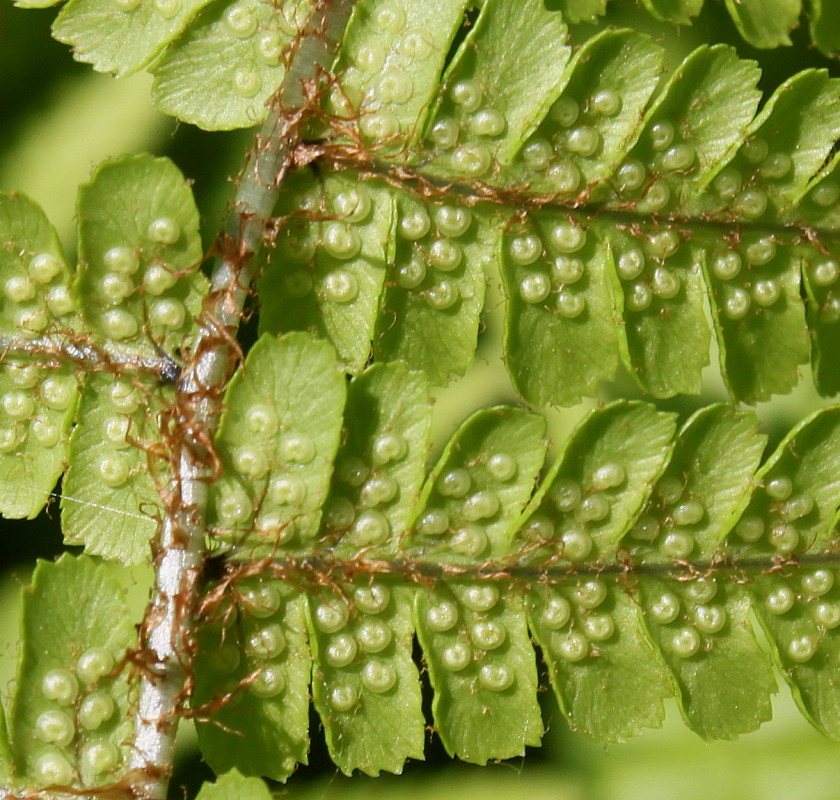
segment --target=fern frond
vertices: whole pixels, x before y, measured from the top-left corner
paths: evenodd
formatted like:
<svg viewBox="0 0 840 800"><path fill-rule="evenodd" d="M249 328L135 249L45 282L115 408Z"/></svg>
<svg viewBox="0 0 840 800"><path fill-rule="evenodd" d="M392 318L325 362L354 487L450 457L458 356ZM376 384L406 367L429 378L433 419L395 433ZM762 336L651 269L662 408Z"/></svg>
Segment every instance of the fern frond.
<svg viewBox="0 0 840 800"><path fill-rule="evenodd" d="M5 353L0 388L2 411L0 422L0 469L3 475L0 511L7 517L35 517L48 501L55 483L70 463L61 507L66 541L87 544L89 551L135 564L144 560L161 504L157 490L166 488L166 453L161 450L158 416L172 394L158 385L176 377L178 350L193 334L208 282L197 270L202 258L197 212L190 189L171 161L138 155L101 165L79 196L79 268L74 274L67 266L55 234L41 211L28 199L15 195L2 198L4 248L0 272L4 293L0 310ZM110 508L122 510L115 522Z"/></svg>
<svg viewBox="0 0 840 800"><path fill-rule="evenodd" d="M504 4L487 3L442 77L438 93L416 111L411 77L386 67L377 89L360 67L348 68L338 76L347 124L332 123L341 139L319 150L333 177L351 165L369 179L355 193L384 192L377 175L390 183L397 221L388 252L394 252L377 319L373 352L380 360L401 359L441 381L464 371L478 326L482 268L499 261L508 299L505 360L517 388L533 404L572 404L613 376L620 358L644 390L657 397L697 392L709 354L711 312L725 380L733 399L754 402L791 389L810 352L818 388L829 394L835 389L833 286L837 279L835 214L817 210L835 208L832 152L840 125L837 109L840 83L817 70L800 73L777 90L756 117L759 71L726 46L701 47L680 64L667 81L660 77L662 51L647 38L631 31L608 31L591 38L569 62L562 20L539 3L519 5L517 11L533 21L534 45L519 40L528 26L504 26ZM274 305L272 287L281 279L293 293L297 319L324 314L329 305L353 306L352 292L335 293L345 270L338 265L325 275L320 247L336 249L311 225L307 252L296 252L294 270L285 263L305 222L330 218L350 226L370 224L343 212L325 195L288 226L265 270L263 303ZM381 3L363 0L344 40L349 52L382 52L384 41L374 20ZM548 67L519 68L499 61L498 53L541 54ZM275 332L306 327L287 313L263 328ZM505 94L504 86L518 77L529 81L528 91ZM406 31L391 46L397 55L412 37ZM294 189L277 214L304 199ZM803 274L809 297L807 312L801 297ZM356 371L365 360L358 354L349 366ZM447 48L443 39L425 57ZM331 236L345 228L329 223Z"/></svg>
<svg viewBox="0 0 840 800"><path fill-rule="evenodd" d="M423 650L435 698L432 707L435 727L449 753L477 763L518 754L541 737L535 665L529 632L540 646L555 693L572 726L603 742L621 740L662 722L662 701L676 694L689 726L706 738L732 738L768 720L774 684L770 656L781 666L805 714L831 736L837 736L834 652L840 609L836 588L840 445L838 408L825 408L803 421L760 467L765 441L752 414L721 405L699 411L677 433L674 417L641 402L619 402L591 412L542 476L544 421L512 407L480 411L461 426L432 470L418 499L401 497L392 469L403 466L416 475L418 450L426 441L408 422L422 395L401 395L394 378L404 368L379 364L350 382L346 438L335 454L337 470L317 539L298 538L293 509L272 529L254 520L274 519L275 500L261 488L267 480L287 485L298 466L275 451L276 443L299 432L299 423L278 420L278 434L248 446L251 455L229 472L243 440L230 425L264 408L258 389L281 362L290 387L298 387L325 345L295 333L279 340L263 339L247 358L244 377L229 391L219 447L228 482L235 479L253 504L235 542L226 528L212 533L228 554L227 576L205 596L196 703L205 758L219 771L233 767L283 780L306 755L307 662L313 658L312 692L331 754L343 772L401 771L404 759L422 757L423 727L416 668L411 659L413 630ZM759 646L752 628L753 613L763 621L773 652ZM341 418L339 407L319 416L325 432ZM259 475L248 475L249 463L265 464Z"/></svg>
<svg viewBox="0 0 840 800"><path fill-rule="evenodd" d="M129 675L125 661L128 648L134 645L136 634L113 567L83 556L76 558L66 554L54 563L38 562L31 587L24 592L22 623L23 642L10 714L15 781L30 787L75 786L88 789L112 783L124 770L131 752L127 742L133 726L128 712L132 703Z"/></svg>

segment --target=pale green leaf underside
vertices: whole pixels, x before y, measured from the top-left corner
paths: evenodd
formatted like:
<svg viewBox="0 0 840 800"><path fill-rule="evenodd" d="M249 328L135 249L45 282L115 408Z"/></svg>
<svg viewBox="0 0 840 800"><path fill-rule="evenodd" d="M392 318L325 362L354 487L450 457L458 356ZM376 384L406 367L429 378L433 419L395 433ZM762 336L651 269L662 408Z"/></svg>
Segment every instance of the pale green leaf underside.
<svg viewBox="0 0 840 800"><path fill-rule="evenodd" d="M197 209L189 186L176 166L167 159L140 155L103 163L97 168L90 183L80 187L78 206L80 266L76 289L83 301L82 312L87 323L100 337L151 355L181 347L195 328L194 317L199 313L207 285L206 279L197 270L203 258Z"/></svg>
<svg viewBox="0 0 840 800"><path fill-rule="evenodd" d="M131 750L126 746L132 726L127 672L115 669L135 640L137 635L112 568L83 556L76 558L66 554L56 562L38 562L31 587L23 591L22 643L11 713L11 727L17 774L36 786L69 785L92 787L108 783L124 770Z"/></svg>
<svg viewBox="0 0 840 800"><path fill-rule="evenodd" d="M408 371L400 362L374 365L350 383L344 418L344 432L322 525L322 548L328 549L338 558L397 556L399 552L391 533L409 530L424 478L432 418L428 385L422 374Z"/></svg>
<svg viewBox="0 0 840 800"><path fill-rule="evenodd" d="M211 534L235 545L240 554L273 553L279 543L286 551L309 552L315 544L341 430L341 417L346 397L345 380L329 344L295 331L278 340L265 334L249 353L245 370L236 376L226 392L224 413L217 439L224 474L211 488L209 522Z"/></svg>
<svg viewBox="0 0 840 800"><path fill-rule="evenodd" d="M207 4L208 0L70 0L55 20L53 30L55 38L73 47L76 59L92 64L95 70L112 72L118 75L126 75L146 66L174 39L180 35L195 13Z"/></svg>
<svg viewBox="0 0 840 800"><path fill-rule="evenodd" d="M61 501L63 534L67 544L84 544L88 553L99 555L128 564L144 564L150 556L150 541L162 518L163 510L155 482L165 489L167 479L163 464L131 442L144 443L151 447L160 437L154 421L166 400L171 400L171 391L162 392L152 383L94 373L89 375L79 405L79 418L84 421L74 429L70 444L70 465L64 481Z"/></svg>
<svg viewBox="0 0 840 800"><path fill-rule="evenodd" d="M346 30L342 46L334 67L336 74L341 76L340 89L330 96L328 109L343 116L351 116L358 112L362 114L358 121L360 133L370 138L380 138L383 129L388 133L387 152L404 152L420 139L428 108L436 95L448 47L462 22L468 0L431 0L422 3L400 0L378 7L365 3L357 3Z"/></svg>
<svg viewBox="0 0 840 800"><path fill-rule="evenodd" d="M361 182L354 174L341 174L318 180L312 172L304 171L296 174L283 193L276 209L277 215L292 215L264 269L259 288L261 298L260 327L261 332L279 333L291 330L316 331L333 343L348 372L358 373L368 359L374 324L384 284L394 210L391 194L381 185ZM283 291L276 291L279 280Z"/></svg>
<svg viewBox="0 0 840 800"><path fill-rule="evenodd" d="M264 330L317 329L332 341L352 372L358 371L372 350L380 360L402 359L440 383L464 372L474 352L486 277L496 263L499 228L513 236L521 219L511 220L518 199L577 207L576 212L555 210L522 223L542 229L543 248L533 256L513 239L502 247L517 265L501 264L509 299L506 364L525 399L538 404L569 404L613 377L620 358L644 390L659 398L698 391L713 331L732 399L754 403L791 389L810 354L820 391L834 392L832 345L840 319L834 239L837 220L806 236L803 228L826 218L819 210L837 205L823 167L840 127L838 81L814 69L795 76L770 97L756 118L758 69L725 46L700 47L665 80L660 74L664 50L648 38L632 31L603 31L590 38L572 59L563 16L540 3L485 2L464 38L456 37L460 3L443 4L428 27L408 6L377 0L360 0L337 60L344 96L328 101L350 120L325 135L343 146L342 157L365 168L414 163L421 179L459 182L459 191L475 193L460 209L472 217L468 226L438 222L438 198L425 213L434 217L434 227L423 228L417 197L371 182L358 186L360 207L334 208L358 175L320 174L326 200L286 225L280 239L298 251L283 259L281 246L263 282ZM273 41L265 8L235 4L198 18L189 43L174 46L158 65L159 78L198 41L208 50L233 48L230 79L248 94L276 84L256 73L271 68L259 54ZM798 3L767 7L738 3L742 24L781 24ZM196 110L242 112L219 88L199 80L214 97L196 101ZM131 298L134 322L111 308L108 329L129 341L141 301ZM155 317L178 321L170 297L147 304L152 334ZM554 229L567 216L588 233L585 248ZM664 3L656 12L669 19L697 12L699 4ZM271 19L291 36L301 21L282 8ZM801 296L803 266L810 274L807 307ZM102 328L95 303L86 316ZM113 278L107 292L128 291ZM531 370L533 340L540 368ZM444 74L440 56L453 50ZM704 322L711 307L713 330Z"/></svg>
<svg viewBox="0 0 840 800"><path fill-rule="evenodd" d="M235 0L224 4L215 4L197 19L184 36L171 46L152 69L155 76L152 99L163 112L207 130L224 130L249 127L262 121L268 113L267 102L280 86L285 73L283 56L306 19L309 3L289 0L278 7L260 0Z"/></svg>
<svg viewBox="0 0 840 800"><path fill-rule="evenodd" d="M32 358L22 353L17 357L11 354L5 358L0 377L0 511L5 517L35 517L44 506L65 465L68 430L76 407L78 394L72 370L49 359ZM4 289L0 305L0 337L30 341L45 332L73 327L75 321L68 291L70 275L57 235L39 207L23 195L11 195L0 198L0 225L6 245L0 252L0 276Z"/></svg>
<svg viewBox="0 0 840 800"><path fill-rule="evenodd" d="M343 583L339 593L329 591L313 592L309 594L309 627L314 659L312 691L314 704L322 720L331 757L342 772L349 775L356 769L373 776L383 771L400 773L407 758L422 759L425 734L418 670L412 658L413 634L412 603L413 589L363 579L356 585Z"/></svg>
<svg viewBox="0 0 840 800"><path fill-rule="evenodd" d="M229 0L202 14L208 0L71 0L54 21L54 37L72 46L78 59L92 64L95 69L125 75L150 65L157 78L153 96L161 110L210 130L251 127L266 115L265 103L282 80L284 52L312 7L308 1L297 5L290 1L278 9L260 0ZM416 125L416 116L425 117L451 41L461 24L468 0L437 0L433 3L414 4L403 0L390 0L386 3L361 3L346 31L345 50L336 60L336 69L344 74L341 92L333 95L331 108L348 113L347 101L363 109L368 118L363 125L374 137L387 128L392 138L386 150L396 153L415 140L423 127ZM550 17L540 3L527 1L512 6L503 2L480 18L476 31L486 27L488 17L498 19L503 36L497 39L491 31L486 40L497 40L496 59L513 58L515 67L523 65L521 43L535 44L536 66L545 67L544 55L563 41L551 28L565 16L568 21L596 23L607 7L607 0L558 0ZM740 34L752 45L766 49L790 44L789 32L800 22L802 0L725 0L727 8ZM838 41L833 20L834 0L809 0L808 11L812 41L827 55L836 54ZM703 8L703 0L643 0L645 9L657 19L688 25ZM16 0L21 8L43 8L57 4L58 0ZM382 56L399 36L407 40L398 56ZM526 80L524 98L533 91L533 69L518 73ZM466 47L450 66L472 50L472 33ZM219 51L225 52L224 67L219 69ZM490 10L494 2L477 4ZM515 80L506 84L513 95ZM532 94L539 105L541 91ZM513 15L503 23L502 14ZM386 80L376 80L381 71Z"/></svg>
<svg viewBox="0 0 840 800"><path fill-rule="evenodd" d="M199 709L221 692L230 693L233 699L219 710L202 714L211 719L196 726L203 755L214 771L221 772L235 767L245 773L264 775L276 780L286 780L299 763L306 763L308 747L308 691L311 669L311 658L306 635L306 600L287 584L265 578L241 583L232 609L225 604L204 622L199 637L200 649L196 664L196 689L191 703Z"/></svg>

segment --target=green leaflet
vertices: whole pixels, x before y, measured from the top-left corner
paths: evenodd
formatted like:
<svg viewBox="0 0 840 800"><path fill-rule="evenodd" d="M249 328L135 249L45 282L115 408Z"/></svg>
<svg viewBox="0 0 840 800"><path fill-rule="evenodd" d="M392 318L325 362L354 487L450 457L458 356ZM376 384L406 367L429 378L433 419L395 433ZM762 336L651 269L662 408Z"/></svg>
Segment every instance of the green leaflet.
<svg viewBox="0 0 840 800"><path fill-rule="evenodd" d="M306 600L295 586L264 576L239 583L231 604L223 603L206 619L199 632L199 649L195 667L196 684L192 702L194 709L208 708L197 727L202 756L219 773L233 767L249 775L262 775L285 782L299 763L306 763L308 749L310 653L307 643L305 614Z"/></svg>
<svg viewBox="0 0 840 800"><path fill-rule="evenodd" d="M758 646L751 628L750 597L745 590L723 578L698 578L684 585L654 577L642 577L639 582L639 598L655 643L676 679L681 710L689 726L705 739L730 739L755 729L772 715L770 697L776 686L767 656Z"/></svg>
<svg viewBox="0 0 840 800"><path fill-rule="evenodd" d="M818 565L810 569L802 569L794 579L783 574L758 576L754 591L754 607L768 637L775 645L774 652L777 664L791 687L794 698L805 716L823 733L835 739L840 738L840 722L835 693L840 671L837 667L840 642L836 628L840 621L840 610L836 568Z"/></svg>
<svg viewBox="0 0 840 800"><path fill-rule="evenodd" d="M404 534L409 528L425 475L425 463L429 446L431 419L431 403L428 386L420 373L410 372L399 362L375 364L349 384L344 420L344 438L338 454L329 498L325 506L321 545L337 558L394 558L400 554Z"/></svg>
<svg viewBox="0 0 840 800"><path fill-rule="evenodd" d="M243 777L239 771L235 768L218 777L215 783L204 783L197 796L197 800L271 800L272 796L265 783L257 778Z"/></svg>
<svg viewBox="0 0 840 800"><path fill-rule="evenodd" d="M70 466L64 479L61 503L63 535L67 544L84 544L88 553L100 555L128 564L144 564L150 556L150 541L162 516L162 504L155 485L166 486L165 462L153 451L161 439L157 419L166 402L171 402L172 390L163 390L147 378L116 377L107 373L94 373L88 376L79 406L79 419L83 421L74 429L70 443Z"/></svg>
<svg viewBox="0 0 840 800"><path fill-rule="evenodd" d="M65 553L56 563L38 561L31 588L24 590L22 617L23 644L18 665L16 689L12 700L11 723L17 772L38 787L59 786L92 787L110 783L126 769L131 724L128 673L121 661L137 637L132 620L111 567L83 556L76 558Z"/></svg>
<svg viewBox="0 0 840 800"><path fill-rule="evenodd" d="M463 374L472 362L476 348L480 315L485 295L485 267L493 262L498 239L497 220L484 209L445 204L423 204L407 195L398 195L394 262L389 271L374 340L374 356L379 361L403 361L412 369L424 372L431 383L444 386L454 376Z"/></svg>
<svg viewBox="0 0 840 800"><path fill-rule="evenodd" d="M53 34L56 39L72 46L76 59L92 64L95 70L112 72L119 76L130 74L146 66L174 39L180 36L191 19L209 0L70 0L53 23Z"/></svg>
<svg viewBox="0 0 840 800"><path fill-rule="evenodd" d="M0 369L0 420L0 512L7 518L35 518L50 498L52 490L66 465L69 430L78 401L78 380L68 365L51 364L49 368L40 368L30 358L10 359Z"/></svg>
<svg viewBox="0 0 840 800"><path fill-rule="evenodd" d="M261 303L260 332L278 333L294 330L307 330L319 333L333 343L348 372L358 373L368 360L391 243L393 202L389 191L379 183L361 182L352 172L320 178L309 170L303 170L292 176L275 212L288 220L265 268L258 287Z"/></svg>
<svg viewBox="0 0 840 800"><path fill-rule="evenodd" d="M416 624L435 694L432 710L437 730L449 754L477 763L523 754L525 745L537 745L543 730L535 699L536 675L533 650L528 639L522 598L492 582L460 582L453 579L416 592ZM456 566L501 558L510 551L514 524L526 503L544 456L544 420L514 409L497 408L479 412L462 425L444 451L423 492L423 508L405 545L407 552L418 559Z"/></svg>
<svg viewBox="0 0 840 800"><path fill-rule="evenodd" d="M244 367L229 384L216 444L222 463L222 476L210 489L209 525L212 536L235 546L238 557L274 554L278 549L309 552L319 529L321 510L326 498L341 429L341 416L346 394L344 380L330 345L294 331L279 339L264 335L250 351Z"/></svg>
<svg viewBox="0 0 840 800"><path fill-rule="evenodd" d="M197 19L182 37L172 44L153 68L154 75L153 100L162 111L206 130L225 130L250 127L261 122L268 114L267 102L280 86L285 73L283 56L305 24L311 9L310 2L287 1L277 6L258 0L234 0L224 4L215 4Z"/></svg>
<svg viewBox="0 0 840 800"><path fill-rule="evenodd" d="M26 197L19 195L0 196L0 228L6 245L0 252L0 280L4 284L0 304L0 335L9 351L0 370L0 492L0 513L7 517L35 517L44 506L64 467L68 431L76 405L77 388L70 369L47 355L40 358L14 352L16 347L23 349L36 337L75 327L74 304L68 291L70 275L55 231L39 207Z"/></svg>
<svg viewBox="0 0 840 800"><path fill-rule="evenodd" d="M711 288L711 304L719 346L722 371L728 390L733 397L750 403L768 399L772 394L788 392L798 381L798 365L808 361L809 341L805 321L805 310L800 294L800 262L790 245L777 248L773 238L759 232L744 236L736 248L706 233L700 239L709 246L706 252L707 281Z"/></svg>
<svg viewBox="0 0 840 800"><path fill-rule="evenodd" d="M72 273L66 262L56 231L38 205L24 195L0 195L0 227L5 245L0 252L0 278L3 282L3 293L0 302L0 335L30 340L43 334L75 327L75 303L70 296L68 289Z"/></svg>
<svg viewBox="0 0 840 800"><path fill-rule="evenodd" d="M825 253L814 247L804 245L800 250L802 257L802 274L808 301L806 308L808 326L811 336L811 361L815 385L821 394L831 396L840 392L840 372L837 368L837 355L840 351L840 300L835 287L840 273L840 266L831 251Z"/></svg>
<svg viewBox="0 0 840 800"><path fill-rule="evenodd" d="M559 6L566 20L571 23L588 22L596 22L597 16L605 14L607 0L559 0Z"/></svg>
<svg viewBox="0 0 840 800"><path fill-rule="evenodd" d="M784 440L756 476L761 481L731 539L732 544L740 543L745 558L767 557L767 553L785 556L805 552L817 554L831 552L835 546L837 509L840 504L840 480L838 476L838 445L840 441L840 411L835 407L818 411L798 425ZM754 592L756 612L769 637L775 643L777 660L804 714L819 728L833 737L840 735L840 721L829 693L837 680L836 655L838 643L833 630L840 621L840 610L836 605L835 572L831 567L821 568L818 561L813 567L804 566L793 576L769 573L756 576Z"/></svg>
<svg viewBox="0 0 840 800"><path fill-rule="evenodd" d="M556 587L533 587L529 601L528 625L542 648L556 696L572 727L602 741L617 741L639 732L642 727L658 726L663 718L662 701L670 692L662 667L650 644L638 608L620 578L583 576ZM576 563L615 558L615 547L646 501L651 485L668 463L675 426L673 418L645 404L621 402L592 413L576 431L523 516L528 519L520 534L529 564Z"/></svg>
<svg viewBox="0 0 840 800"><path fill-rule="evenodd" d="M659 80L664 51L644 35L628 30L603 31L583 44L572 60L558 86L562 91L518 154L514 171L519 182L528 184L535 190L573 198L581 191L591 192L597 184L612 175L639 134L644 111Z"/></svg>
<svg viewBox="0 0 840 800"><path fill-rule="evenodd" d="M652 484L663 472L670 456L675 428L674 415L658 411L646 403L619 401L589 414L567 443L562 454L551 468L523 517L524 527L519 531L520 543L530 545L529 564L553 563L559 558L566 562L577 563L600 558L613 558L616 546L641 510L650 492Z"/></svg>
<svg viewBox="0 0 840 800"><path fill-rule="evenodd" d="M567 715L572 728L603 742L621 741L640 732L644 727L659 727L664 717L662 702L671 692L661 661L651 644L638 605L619 580L613 577L581 579L562 587L534 587L529 596L528 623L534 637L542 649L550 680L561 709Z"/></svg>
<svg viewBox="0 0 840 800"><path fill-rule="evenodd" d="M666 470L658 481L645 510L627 538L626 544L640 546L645 561L659 561L690 557L702 560L713 558L720 544L744 511L749 499L748 488L760 462L767 438L758 433L756 417L750 412L737 412L724 404L705 408L693 415L680 432ZM658 547L658 554L647 548Z"/></svg>
<svg viewBox="0 0 840 800"><path fill-rule="evenodd" d="M795 553L823 553L832 551L835 542L834 520L840 501L840 460L838 456L840 444L840 407L829 407L816 412L801 422L784 440L756 475L756 487L744 514L729 542L731 546L741 545L741 555L748 557L775 555L788 556Z"/></svg>
<svg viewBox="0 0 840 800"><path fill-rule="evenodd" d="M523 599L508 587L491 582L452 582L439 582L435 588L420 588L416 595L416 619L418 638L423 649L432 687L435 692L432 707L436 730L448 752L466 761L483 764L490 760L524 755L526 745L539 745L543 730L536 698L537 678L535 659L525 622Z"/></svg>
<svg viewBox="0 0 840 800"><path fill-rule="evenodd" d="M802 11L802 0L726 0L726 7L743 37L756 47L770 48L782 45L790 45L789 31L797 25Z"/></svg>
<svg viewBox="0 0 840 800"><path fill-rule="evenodd" d="M693 185L704 186L734 145L742 140L762 96L756 85L761 73L753 62L739 60L733 48L718 44L712 47L700 46L678 66L644 119L644 132L616 174L621 207L634 200L633 208L644 215L674 209L677 213L697 214L697 209L692 207Z"/></svg>
<svg viewBox="0 0 840 800"><path fill-rule="evenodd" d="M773 210L786 211L801 200L811 180L821 168L836 142L837 130L840 125L840 80L830 78L823 70L807 70L799 73L778 87L750 127L747 139L728 166L728 170L735 169L743 181L742 191L729 201L729 209L750 219L774 219Z"/></svg>
<svg viewBox="0 0 840 800"><path fill-rule="evenodd" d="M486 0L475 24L459 48L445 74L438 102L427 128L427 135L433 146L431 173L448 178L453 175L485 180L501 165L508 164L555 99L571 51L566 44L567 30L561 15L547 10L542 0L521 0L515 4L500 0Z"/></svg>
<svg viewBox="0 0 840 800"><path fill-rule="evenodd" d="M689 726L706 739L729 738L754 729L771 715L769 696L776 689L767 659L756 642L751 627L749 594L741 587L724 578L704 577L680 583L660 575L640 575L638 593L651 634L675 678L681 710ZM680 432L669 466L658 482L649 504L625 541L634 557L650 562L686 559L711 563L724 536L729 532L749 501L745 490L760 461L766 438L758 434L754 414L736 412L726 406L713 406L696 413Z"/></svg>
<svg viewBox="0 0 840 800"><path fill-rule="evenodd" d="M335 113L357 119L359 132L365 140L378 142L382 152L390 156L398 154L406 155L406 148L417 143L421 136L427 111L436 94L448 49L462 21L467 0L431 0L421 3L404 0L360 0L354 8L334 70L340 77L339 88L330 96L329 107Z"/></svg>
<svg viewBox="0 0 840 800"><path fill-rule="evenodd" d="M600 381L613 379L617 365L617 318L608 273L609 254L603 240L591 235L585 219L577 215L545 212L533 217L534 225L515 231L502 241L502 277L507 299L505 334L506 365L516 388L528 400L539 405L572 405L585 394L594 393Z"/></svg>
<svg viewBox="0 0 840 800"><path fill-rule="evenodd" d="M422 494L419 514L414 522L414 528L402 543L405 553L423 561L437 563L444 559L448 565L473 564L479 559L502 558L510 552L515 522L528 500L545 455L545 419L513 408L499 407L478 412L464 422L450 441L430 474Z"/></svg>
<svg viewBox="0 0 840 800"><path fill-rule="evenodd" d="M610 239L613 249L610 264L615 272L613 277L619 309L623 312L624 324L620 344L625 365L630 374L646 392L655 397L667 397L681 393L696 394L700 392L702 370L709 361L709 335L705 311L706 290L702 268L703 251L694 250L679 229L663 226L656 231L640 235L638 226L614 226Z"/></svg>
<svg viewBox="0 0 840 800"><path fill-rule="evenodd" d="M309 593L309 626L315 663L313 670L313 700L323 723L331 757L342 772L349 775L356 769L370 775L377 775L382 771L401 773L406 758L422 759L425 731L418 672L412 658L413 631L412 604L413 589L363 577L357 584L342 583L340 593L326 590Z"/></svg>
<svg viewBox="0 0 840 800"><path fill-rule="evenodd" d="M80 187L78 204L80 267L75 289L83 300L82 311L86 322L99 337L147 355L157 355L161 346L167 353L186 346L187 337L195 328L194 317L200 312L202 299L207 290L207 281L197 270L203 258L198 226L198 214L190 188L175 165L169 160L140 155L106 162L98 167L90 183Z"/></svg>

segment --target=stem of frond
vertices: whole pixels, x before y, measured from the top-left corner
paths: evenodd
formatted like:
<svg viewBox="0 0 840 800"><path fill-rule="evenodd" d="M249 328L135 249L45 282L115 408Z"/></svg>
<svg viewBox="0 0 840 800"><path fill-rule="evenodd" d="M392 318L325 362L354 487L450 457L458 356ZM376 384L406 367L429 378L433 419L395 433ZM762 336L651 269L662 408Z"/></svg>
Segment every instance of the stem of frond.
<svg viewBox="0 0 840 800"><path fill-rule="evenodd" d="M165 500L166 514L156 546L154 591L141 627L140 651L136 660L142 669L135 724L134 749L128 779L134 797L164 800L171 771L179 712L188 699L191 685L193 609L197 598L197 581L205 555L205 522L208 488L216 473L212 440L222 408L223 392L239 356L235 338L253 274L253 261L260 248L304 121L307 117L312 95L307 89L316 83L321 69L327 68L353 6L352 0L321 0L316 3L306 27L289 52L286 78L257 137L244 169L226 231L220 236L220 254L211 277L211 288L201 317L199 333L179 381L167 435L171 447L176 489Z"/></svg>

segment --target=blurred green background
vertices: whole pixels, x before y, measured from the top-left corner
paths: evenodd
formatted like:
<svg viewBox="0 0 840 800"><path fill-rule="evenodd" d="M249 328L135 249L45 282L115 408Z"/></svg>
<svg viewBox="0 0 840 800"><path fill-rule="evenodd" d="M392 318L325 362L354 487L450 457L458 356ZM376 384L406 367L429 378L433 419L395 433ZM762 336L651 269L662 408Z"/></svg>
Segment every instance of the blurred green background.
<svg viewBox="0 0 840 800"><path fill-rule="evenodd" d="M313 716L311 765L300 770L279 793L312 800L365 798L373 792L392 798L457 797L461 800L525 798L529 800L695 799L834 800L840 796L840 743L831 742L814 731L796 709L784 686L776 699L774 720L756 733L736 742L703 743L683 726L675 706L669 707L665 726L620 746L602 747L569 730L549 690L541 694L547 730L543 748L530 750L525 758L479 768L450 761L431 733L425 763L410 764L402 778L344 778L329 761L317 719ZM144 73L118 82L73 61L66 47L51 40L48 29L55 11L22 11L5 0L0 7L0 191L23 191L45 207L71 256L74 249L74 205L77 185L88 178L93 165L108 157L141 150L171 157L192 181L205 225L205 244L209 249L232 195L231 176L235 175L250 140L248 132L207 134L159 114L149 102L150 77ZM705 41L727 41L763 65L763 89L768 92L795 71L816 65L840 76L840 64L823 59L809 43L806 30L796 30L793 47L770 52L755 51L741 42L720 2L711 0L691 29L657 24L638 12L632 0L616 0L610 5L609 23L646 29L669 50L673 63ZM0 521L0 695L6 700L15 669L19 589L26 583L35 558L53 558L62 548L55 502L34 522ZM503 302L498 279L492 277L478 356L467 378L436 394L435 441L438 448L463 417L476 408L498 402L517 402L503 368L500 349ZM757 408L771 442L824 401L815 394L806 368L798 391ZM172 798L194 796L198 784L212 776L197 754L191 723L184 723ZM673 400L663 405L686 416L698 406L725 398L714 353L703 396ZM549 414L555 446L593 403ZM139 571L125 577L138 617L142 613L148 576ZM600 400L639 394L627 376L604 388ZM573 33L581 41L596 29L582 24Z"/></svg>

